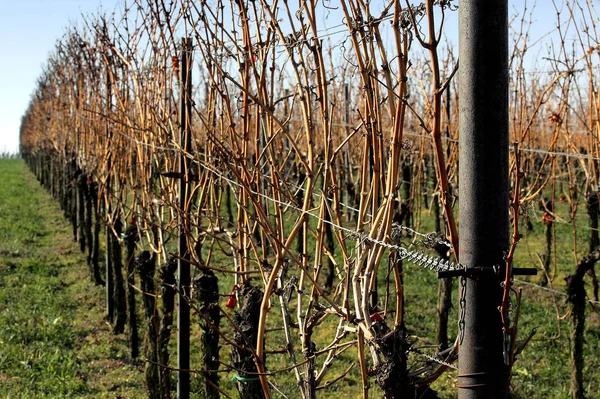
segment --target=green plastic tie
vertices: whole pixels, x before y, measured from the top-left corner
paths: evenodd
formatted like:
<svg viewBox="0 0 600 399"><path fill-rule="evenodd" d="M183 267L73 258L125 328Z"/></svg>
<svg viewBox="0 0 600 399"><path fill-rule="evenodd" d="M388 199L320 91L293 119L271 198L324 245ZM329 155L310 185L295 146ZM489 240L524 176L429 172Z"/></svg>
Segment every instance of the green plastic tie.
<svg viewBox="0 0 600 399"><path fill-rule="evenodd" d="M246 377L242 377L236 374L235 373L231 379L232 381L249 382L259 381L259 377L250 377L252 378Z"/></svg>

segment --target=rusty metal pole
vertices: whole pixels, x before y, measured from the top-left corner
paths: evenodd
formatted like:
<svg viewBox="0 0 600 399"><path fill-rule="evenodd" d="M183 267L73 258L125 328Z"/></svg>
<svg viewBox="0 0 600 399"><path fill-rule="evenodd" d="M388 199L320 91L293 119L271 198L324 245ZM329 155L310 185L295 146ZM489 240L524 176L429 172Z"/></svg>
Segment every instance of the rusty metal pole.
<svg viewBox="0 0 600 399"><path fill-rule="evenodd" d="M459 9L459 39L460 55L459 86L459 120L460 128L459 161L460 262L468 268L467 276L461 279L461 301L459 343L459 376L458 395L459 399L484 398L508 398L508 376L503 353L504 341L500 314L498 308L501 302L502 290L493 269L495 265L503 266L503 252L508 249L509 201L508 156L508 0L462 0Z"/></svg>
<svg viewBox="0 0 600 399"><path fill-rule="evenodd" d="M179 166L179 202L178 273L177 352L177 395L178 399L188 399L190 395L190 307L188 302L190 285L190 254L187 241L189 233L189 213L187 209L189 173L190 162L187 156L191 151L191 114L192 92L192 42L190 38L183 38L182 43L180 67L181 71L180 100L180 144L183 151L180 155Z"/></svg>

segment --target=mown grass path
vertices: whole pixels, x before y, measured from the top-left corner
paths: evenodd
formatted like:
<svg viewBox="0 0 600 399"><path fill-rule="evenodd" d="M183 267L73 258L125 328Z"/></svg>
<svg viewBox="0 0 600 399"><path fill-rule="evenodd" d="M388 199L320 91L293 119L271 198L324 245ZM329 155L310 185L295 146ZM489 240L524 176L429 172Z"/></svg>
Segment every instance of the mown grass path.
<svg viewBox="0 0 600 399"><path fill-rule="evenodd" d="M114 336L104 318L104 288L92 285L84 258L72 238L71 229L55 201L47 194L21 160L0 160L0 399L31 398L146 398L141 365L129 362L126 335ZM537 328L536 334L513 368L512 393L514 398L569 398L568 317L559 323L555 314L565 315L565 295L557 295L555 306L551 293L522 284L524 290L520 326L520 339L526 337L532 329ZM435 322L435 300L437 293L437 276L408 266L405 277L407 312L406 319L411 334L422 337L417 345L431 345ZM590 306L587 311L584 380L589 399L600 396L600 306ZM559 225L557 229L558 243L557 254L561 268L555 280L555 289L564 291L564 276L572 272L572 254L567 248L569 244L569 226ZM518 250L518 265L535 267L535 256L543 242L543 227L540 221L533 232L528 232ZM360 398L360 376L356 367L342 382L319 394L319 398ZM433 385L442 398L456 398L456 372L450 371ZM276 376L278 387L290 398L299 397L292 372ZM331 372L332 378L341 374L347 366L356 359L356 353L349 350ZM231 379L232 372L222 376L222 387L236 397ZM272 336L268 343L274 349L284 344L282 336ZM451 320L457 320L456 285ZM289 367L284 356L270 355L282 362L276 368ZM202 376L193 375L194 393L200 392L197 387ZM229 349L224 346L220 352L225 362L229 360ZM321 347L330 341L330 336L316 337ZM451 336L457 335L456 322L450 322ZM579 234L579 248L585 248L585 235ZM193 344L197 345L199 333L195 324ZM381 398L380 393L373 387L370 397ZM195 347L195 365L199 364L200 351ZM231 281L226 281L221 289L229 289ZM273 324L279 323L277 317L272 315Z"/></svg>
<svg viewBox="0 0 600 399"><path fill-rule="evenodd" d="M56 202L44 190L29 171L22 160L0 160L0 398L61 398L65 397L106 398L146 398L140 366L128 362L126 336L113 336L103 314L103 288L92 285L84 258L73 241L70 229Z"/></svg>

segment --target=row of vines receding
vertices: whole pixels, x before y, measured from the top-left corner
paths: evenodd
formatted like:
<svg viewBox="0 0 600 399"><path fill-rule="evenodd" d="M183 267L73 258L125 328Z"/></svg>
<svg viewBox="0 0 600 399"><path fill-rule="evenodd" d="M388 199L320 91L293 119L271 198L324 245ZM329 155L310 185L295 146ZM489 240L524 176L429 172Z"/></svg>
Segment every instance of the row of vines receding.
<svg viewBox="0 0 600 399"><path fill-rule="evenodd" d="M452 45L458 2L451 0L365 2L361 0L322 1L134 1L122 5L120 13L89 15L67 29L46 64L21 125L21 152L41 180L60 202L82 251L87 252L90 278L107 288L107 311L114 333L128 333L132 358L142 358L149 395L153 398L173 397L177 373L191 373L192 391L205 398L232 397L236 391L245 398L296 397L433 397L454 392L458 354L458 292L451 279L437 279L435 272L462 268L455 254L458 244L456 212L458 189L458 50ZM571 357L572 393L584 394L583 338L586 306L594 305L593 327L597 330L598 285L594 272L599 246L598 225L600 101L599 94L600 42L598 10L592 1L551 1L557 21L540 40L532 38L534 5L518 10L510 22L510 138L518 143L520 163L511 152L511 176L521 176L514 217L522 220L522 240L514 262L539 268L541 277L523 280L523 286L546 310L545 337L533 336L536 321L521 313L523 336L511 350L510 367L527 343L541 351L547 341L560 342ZM174 346L178 294L192 308L190 370L177 370ZM177 262L183 260L192 273L190 288L178 285ZM510 315L517 330L521 292L514 291ZM530 395L537 387L515 383L515 391ZM570 341L560 332L564 318L570 319ZM582 281L587 274L593 283L588 295ZM178 251L180 236L187 251Z"/></svg>

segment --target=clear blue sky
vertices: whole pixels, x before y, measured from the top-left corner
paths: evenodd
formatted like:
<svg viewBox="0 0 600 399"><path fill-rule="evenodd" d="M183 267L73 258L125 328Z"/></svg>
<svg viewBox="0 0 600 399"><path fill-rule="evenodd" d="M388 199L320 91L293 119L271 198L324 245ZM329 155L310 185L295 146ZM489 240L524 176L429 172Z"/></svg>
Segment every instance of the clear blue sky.
<svg viewBox="0 0 600 399"><path fill-rule="evenodd" d="M124 0L0 0L0 152L8 151L15 152L18 148L18 135L21 117L26 109L42 67L57 41L62 35L64 28L72 22L79 21L81 14L96 13L100 8L109 14L117 7L121 10ZM552 28L554 24L554 12L551 0L538 0L532 40ZM522 10L524 0L509 0L511 16L518 10ZM531 0L526 4L534 4Z"/></svg>
<svg viewBox="0 0 600 399"><path fill-rule="evenodd" d="M36 81L49 54L53 49L58 38L62 37L63 29L73 21L77 21L81 14L93 13L101 8L109 14L114 10L117 3L122 3L122 0L0 0L0 152L8 151L17 152L20 120L29 102L30 96L36 86Z"/></svg>

